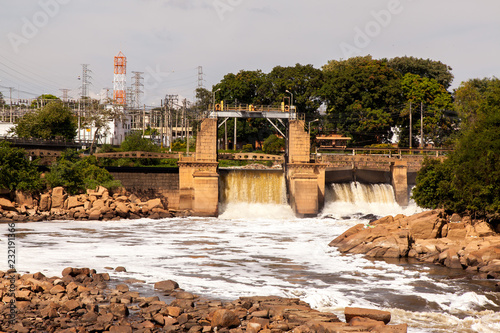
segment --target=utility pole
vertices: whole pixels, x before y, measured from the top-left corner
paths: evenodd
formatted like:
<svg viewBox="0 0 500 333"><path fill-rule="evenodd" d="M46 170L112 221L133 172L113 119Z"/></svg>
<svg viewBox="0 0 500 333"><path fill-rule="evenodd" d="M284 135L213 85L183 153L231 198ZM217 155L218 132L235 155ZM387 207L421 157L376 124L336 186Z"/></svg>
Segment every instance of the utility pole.
<svg viewBox="0 0 500 333"><path fill-rule="evenodd" d="M12 100L12 92L14 88L15 87L8 87L9 91L9 95L10 111L10 122L13 123L13 117Z"/></svg>
<svg viewBox="0 0 500 333"><path fill-rule="evenodd" d="M412 149L412 103L410 100L410 109L409 118L410 122L409 133L409 148Z"/></svg>
<svg viewBox="0 0 500 333"><path fill-rule="evenodd" d="M421 139L421 147L423 150L424 146L423 129L423 102L421 102L421 129L420 133Z"/></svg>
<svg viewBox="0 0 500 333"><path fill-rule="evenodd" d="M233 148L236 152L237 148L237 119L235 116L234 121L234 143Z"/></svg>
<svg viewBox="0 0 500 333"><path fill-rule="evenodd" d="M172 116L173 112L173 108L178 102L178 95L171 95L167 94L165 97L165 104L167 108L168 111L167 116L167 126L169 142L169 151L171 151L172 144L173 138L173 121Z"/></svg>

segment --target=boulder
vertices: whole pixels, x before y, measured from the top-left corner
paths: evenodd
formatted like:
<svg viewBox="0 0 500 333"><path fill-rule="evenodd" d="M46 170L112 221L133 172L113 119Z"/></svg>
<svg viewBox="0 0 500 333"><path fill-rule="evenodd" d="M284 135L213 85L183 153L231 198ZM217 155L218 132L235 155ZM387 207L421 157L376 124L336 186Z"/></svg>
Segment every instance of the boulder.
<svg viewBox="0 0 500 333"><path fill-rule="evenodd" d="M43 212L47 212L51 210L52 205L52 201L51 196L49 193L45 193L40 196L39 210Z"/></svg>
<svg viewBox="0 0 500 333"><path fill-rule="evenodd" d="M17 211L13 203L9 200L5 198L0 198L0 207L2 210L9 211Z"/></svg>
<svg viewBox="0 0 500 333"><path fill-rule="evenodd" d="M441 236L441 230L445 222L440 216L442 212L439 210L434 210L432 211L428 211L410 216L407 220L408 227L410 231L410 236L413 240L422 239L432 239L437 238Z"/></svg>
<svg viewBox="0 0 500 333"><path fill-rule="evenodd" d="M386 324L390 323L391 317L391 312L385 311L370 309L350 307L346 307L344 311L346 322L350 323L352 319L356 317L366 318L382 322Z"/></svg>
<svg viewBox="0 0 500 333"><path fill-rule="evenodd" d="M62 209L67 196L64 192L64 188L62 187L56 187L52 189L52 198L51 196L52 202L52 209Z"/></svg>
<svg viewBox="0 0 500 333"><path fill-rule="evenodd" d="M111 313L116 316L119 317L124 317L128 316L129 312L128 308L125 304L115 303L111 303L109 307Z"/></svg>
<svg viewBox="0 0 500 333"><path fill-rule="evenodd" d="M28 207L33 207L33 198L31 194L30 193L26 193L22 191L18 190L16 190L15 193L15 200L18 206L20 206L24 205Z"/></svg>
<svg viewBox="0 0 500 333"><path fill-rule="evenodd" d="M127 205L123 202L118 201L117 203L116 201L116 206L115 210L118 215L123 218L125 218L127 217L130 210L129 209Z"/></svg>
<svg viewBox="0 0 500 333"><path fill-rule="evenodd" d="M233 311L225 309L220 309L213 312L211 321L211 325L212 327L223 328L233 328L238 327L241 323L240 319L239 318Z"/></svg>
<svg viewBox="0 0 500 333"><path fill-rule="evenodd" d="M166 291L172 291L179 288L179 286L177 282L170 280L164 280L166 281L161 281L157 282L154 284L154 288L159 290Z"/></svg>
<svg viewBox="0 0 500 333"><path fill-rule="evenodd" d="M152 199L147 201L146 205L148 210L151 211L155 208L165 209L164 208L166 207L164 207L160 198L155 198L157 199Z"/></svg>
<svg viewBox="0 0 500 333"><path fill-rule="evenodd" d="M79 200L79 196L71 196L67 198L66 206L68 210L70 210L77 207L83 207L84 205L84 203L80 201Z"/></svg>

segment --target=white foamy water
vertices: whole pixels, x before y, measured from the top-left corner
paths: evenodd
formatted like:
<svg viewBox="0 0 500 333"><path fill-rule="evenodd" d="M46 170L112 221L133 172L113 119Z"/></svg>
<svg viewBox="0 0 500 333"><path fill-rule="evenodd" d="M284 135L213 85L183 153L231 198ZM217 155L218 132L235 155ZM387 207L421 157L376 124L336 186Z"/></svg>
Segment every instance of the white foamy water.
<svg viewBox="0 0 500 333"><path fill-rule="evenodd" d="M409 332L500 332L500 299L490 286L465 279L448 279L450 271L433 266L398 264L369 260L360 255L343 255L327 244L354 224L367 222L359 216L374 213L371 206L337 201L326 206L322 218L296 219L287 205L230 203L219 218L175 218L160 220L149 219L101 222L90 221L46 222L17 224L17 269L21 272L42 272L47 275L59 275L65 267L91 267L102 273L106 267L125 266L127 273L108 272L115 278L135 278L146 281L146 287L152 290L154 282L167 279L175 280L186 290L211 298L231 300L241 296L268 295L299 297L317 309L331 311L342 317L344 306L356 306L390 310L393 316L392 323L409 323ZM5 258L0 264L0 270L6 269L7 246L5 237L0 238L0 249ZM7 234L7 224L1 224L2 234ZM398 208L392 214L400 213L406 209ZM349 209L341 208L347 204L353 205ZM391 210L389 205L381 210Z"/></svg>

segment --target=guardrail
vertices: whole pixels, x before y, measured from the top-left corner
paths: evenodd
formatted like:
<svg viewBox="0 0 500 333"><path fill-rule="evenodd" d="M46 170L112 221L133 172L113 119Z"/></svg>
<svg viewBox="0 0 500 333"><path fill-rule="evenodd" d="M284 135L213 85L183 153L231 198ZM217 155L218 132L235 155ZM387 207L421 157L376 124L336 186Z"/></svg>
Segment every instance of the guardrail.
<svg viewBox="0 0 500 333"><path fill-rule="evenodd" d="M211 111L221 111L252 112L295 112L295 106L291 106L285 105L282 107L278 107L270 105L245 104L244 104L216 104L211 106Z"/></svg>
<svg viewBox="0 0 500 333"><path fill-rule="evenodd" d="M368 148L362 147L350 148L340 147L338 148L318 148L315 154L311 155L386 155L390 157L407 156L417 155L420 156L436 156L434 157L444 156L453 151L453 149L433 148L411 148L413 149L405 148Z"/></svg>

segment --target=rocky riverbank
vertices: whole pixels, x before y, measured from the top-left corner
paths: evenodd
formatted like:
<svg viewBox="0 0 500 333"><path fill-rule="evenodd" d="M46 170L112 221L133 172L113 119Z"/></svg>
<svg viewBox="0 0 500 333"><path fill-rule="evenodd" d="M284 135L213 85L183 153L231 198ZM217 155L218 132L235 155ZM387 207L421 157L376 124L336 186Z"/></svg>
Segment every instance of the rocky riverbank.
<svg viewBox="0 0 500 333"><path fill-rule="evenodd" d="M474 220L467 216L462 217L456 214L450 216L441 210L432 210L409 216L400 215L394 216L388 216L367 224L359 224L351 228L332 241L329 245L337 247L342 253L350 253L363 254L375 258L399 258L404 257L415 258L423 262L443 265L451 268L462 269L474 274L476 278L487 279L500 279L500 236L497 232L496 227L484 220Z"/></svg>
<svg viewBox="0 0 500 333"><path fill-rule="evenodd" d="M126 192L123 188L111 193L105 187L100 187L96 190L87 190L87 193L78 195L68 195L62 187L56 187L36 198L18 191L14 192L16 197L12 200L6 197L0 197L0 221L7 222L35 222L47 220L110 220L148 218L156 219L177 216L184 216L189 215L190 211L180 211L168 209L168 203L165 198L154 193L136 194Z"/></svg>
<svg viewBox="0 0 500 333"><path fill-rule="evenodd" d="M407 324L389 325L391 314L385 311L355 308L345 308L345 322L341 322L335 314L321 312L311 309L309 305L297 299L272 296L258 297L243 297L231 302L224 302L206 299L180 289L177 283L170 280L157 282L154 286L157 295L144 296L130 288L128 284L141 283L141 281L118 281L111 279L109 273L99 273L87 268L65 268L62 273L62 277L47 277L40 273L20 275L14 271L0 272L0 332L189 332L193 333L202 332L258 332L269 333L292 332L300 333L311 332L377 332L384 333L407 332Z"/></svg>

